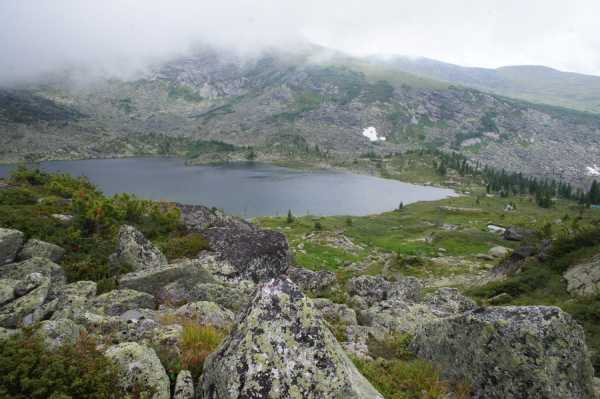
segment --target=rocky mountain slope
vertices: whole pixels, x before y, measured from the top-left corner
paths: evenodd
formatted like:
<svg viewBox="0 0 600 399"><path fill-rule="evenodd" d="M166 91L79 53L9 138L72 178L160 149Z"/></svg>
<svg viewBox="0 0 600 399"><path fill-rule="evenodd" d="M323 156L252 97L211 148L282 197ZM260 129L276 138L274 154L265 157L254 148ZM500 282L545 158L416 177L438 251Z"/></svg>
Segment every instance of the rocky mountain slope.
<svg viewBox="0 0 600 399"><path fill-rule="evenodd" d="M450 83L465 86L538 103L543 103L566 107L596 113L600 112L600 77L596 76L565 72L542 66L530 65L508 66L495 69L471 67L465 67L425 58L398 57L385 61L390 67L396 68L400 71Z"/></svg>
<svg viewBox="0 0 600 399"><path fill-rule="evenodd" d="M386 67L375 67L353 59L330 57L317 60L313 53L293 54L273 53L247 59L206 50L195 55L156 66L136 81L98 81L77 84L65 77L50 79L47 84L0 91L0 158L4 161L166 154L189 155L190 147L208 140L217 140L245 148L251 146L257 155L268 160L307 156L315 150L331 158L353 156L370 152L385 153L420 147L458 150L486 164L539 176L556 177L583 184L587 167L597 163L600 156L600 117L560 108L528 104L471 89L454 87L426 80ZM372 142L361 133L371 126L387 141Z"/></svg>

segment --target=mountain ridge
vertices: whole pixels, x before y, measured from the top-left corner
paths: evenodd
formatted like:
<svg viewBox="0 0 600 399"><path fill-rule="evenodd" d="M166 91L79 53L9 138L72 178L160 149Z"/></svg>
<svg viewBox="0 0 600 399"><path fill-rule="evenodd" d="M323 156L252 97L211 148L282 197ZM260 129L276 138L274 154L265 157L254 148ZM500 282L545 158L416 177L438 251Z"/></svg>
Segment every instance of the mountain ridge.
<svg viewBox="0 0 600 399"><path fill-rule="evenodd" d="M249 60L212 51L204 51L194 56L182 57L161 65L135 81L106 80L80 87L61 80L20 90L2 91L3 97L13 99L0 105L0 159L6 162L41 159L61 159L143 155L171 155L174 147L183 147L195 140L214 140L276 154L269 159L287 159L301 148L318 148L333 157L350 158L370 152L382 155L419 148L436 148L463 153L473 160L495 167L542 177L560 178L583 186L589 180L584 171L600 159L600 116L559 107L535 104L465 87L442 84L420 79L409 73L393 74L389 65L372 68L361 60L311 57L307 55L293 57L279 53L271 53ZM14 120L14 115L31 114L30 104L51 104L55 120ZM387 141L372 143L361 133L371 126Z"/></svg>

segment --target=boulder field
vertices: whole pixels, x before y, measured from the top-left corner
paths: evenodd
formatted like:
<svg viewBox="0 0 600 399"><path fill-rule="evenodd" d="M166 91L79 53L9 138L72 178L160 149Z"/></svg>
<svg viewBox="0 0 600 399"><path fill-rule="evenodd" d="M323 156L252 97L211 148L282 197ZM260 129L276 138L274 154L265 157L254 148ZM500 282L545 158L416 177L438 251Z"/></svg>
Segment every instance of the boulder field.
<svg viewBox="0 0 600 399"><path fill-rule="evenodd" d="M526 398L595 399L593 371L582 328L567 314L555 307L481 307L452 287L425 292L419 279L406 277L390 281L381 276L356 276L343 283L332 273L295 268L285 236L277 232L260 230L252 224L195 206L182 206L184 222L188 229L201 233L208 240L211 250L202 252L195 258L169 263L163 253L132 226L122 226L111 262L115 265L127 264L132 272L119 276L117 289L98 295L96 283L89 281L68 282L59 263L65 251L55 245L32 239L26 241L23 232L0 228L0 340L19 333L20 329L33 324L50 348L75 341L84 332L97 338L103 354L114 361L120 373L119 388L124 392L134 387L150 392L153 399L300 398L383 398L382 394L356 369L351 357L370 359L369 342L400 333L412 336L410 348L417 356L438 366L444 376L469 381L474 398L522 399ZM180 354L185 323L214 327L227 333L222 343L206 359L200 377L195 380L187 369L171 380L155 349L161 347ZM577 273L569 277L574 291L586 293L591 290ZM335 303L322 295L333 290L345 293L346 303ZM334 326L344 333L333 334ZM514 256L526 257L518 250Z"/></svg>

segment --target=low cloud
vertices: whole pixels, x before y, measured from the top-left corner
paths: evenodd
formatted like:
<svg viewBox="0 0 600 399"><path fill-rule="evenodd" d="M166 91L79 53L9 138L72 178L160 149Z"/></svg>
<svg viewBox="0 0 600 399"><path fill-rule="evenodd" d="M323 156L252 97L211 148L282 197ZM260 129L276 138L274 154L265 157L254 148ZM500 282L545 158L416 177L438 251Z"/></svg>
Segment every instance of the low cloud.
<svg viewBox="0 0 600 399"><path fill-rule="evenodd" d="M30 81L49 73L76 67L92 73L122 77L133 76L152 63L188 53L198 46L208 45L245 54L254 54L268 48L295 49L308 41L356 55L389 54L418 55L461 64L493 67L510 64L543 64L572 71L600 74L600 37L597 33L597 17L600 13L600 3L594 0L584 1L533 0L529 1L503 0L441 2L432 0L408 1L373 0L368 2L360 0L223 0L217 1L194 0L1 0L0 8L0 84L9 85Z"/></svg>

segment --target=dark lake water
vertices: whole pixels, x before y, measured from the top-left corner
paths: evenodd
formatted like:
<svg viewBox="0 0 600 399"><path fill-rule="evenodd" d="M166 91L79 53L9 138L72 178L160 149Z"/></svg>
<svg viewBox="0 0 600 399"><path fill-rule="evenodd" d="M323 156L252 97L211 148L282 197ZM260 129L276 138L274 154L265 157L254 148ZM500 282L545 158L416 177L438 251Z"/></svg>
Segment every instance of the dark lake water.
<svg viewBox="0 0 600 399"><path fill-rule="evenodd" d="M407 204L418 201L441 199L453 194L452 190L414 185L375 177L328 170L301 171L259 163L238 163L213 166L186 166L182 160L170 158L130 158L120 159L45 162L40 165L44 170L65 172L75 175L85 175L106 194L129 192L148 199L165 200L219 207L228 213L247 217L271 215L285 215L290 208L295 215L364 215L378 213L395 209L400 202ZM0 164L0 177L6 176L14 166Z"/></svg>

